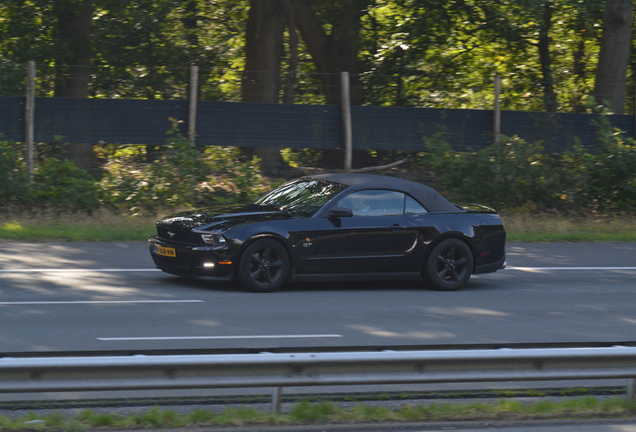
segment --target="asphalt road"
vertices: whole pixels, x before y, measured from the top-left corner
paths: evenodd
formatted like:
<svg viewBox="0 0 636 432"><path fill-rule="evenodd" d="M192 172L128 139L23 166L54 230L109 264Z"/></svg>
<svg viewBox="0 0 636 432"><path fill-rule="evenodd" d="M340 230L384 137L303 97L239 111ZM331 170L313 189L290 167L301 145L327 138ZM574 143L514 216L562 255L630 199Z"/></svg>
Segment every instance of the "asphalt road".
<svg viewBox="0 0 636 432"><path fill-rule="evenodd" d="M463 290L456 292L440 292L429 290L415 282L291 284L280 292L265 294L243 292L231 285L177 277L154 270L145 243L42 243L36 244L5 242L0 247L0 352L260 347L326 346L543 342L586 342L636 340L636 243L564 244L534 244L512 243L508 245L508 269L492 274L474 276Z"/></svg>

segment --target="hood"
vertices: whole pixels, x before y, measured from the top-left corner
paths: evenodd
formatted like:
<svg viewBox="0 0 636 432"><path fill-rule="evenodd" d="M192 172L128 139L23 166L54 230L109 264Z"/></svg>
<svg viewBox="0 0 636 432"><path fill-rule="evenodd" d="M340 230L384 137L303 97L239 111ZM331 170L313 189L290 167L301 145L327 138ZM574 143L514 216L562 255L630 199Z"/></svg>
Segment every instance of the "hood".
<svg viewBox="0 0 636 432"><path fill-rule="evenodd" d="M195 228L199 227L203 229L212 228L217 229L240 225L255 222L297 218L293 214L283 211L276 207L251 204L245 205L222 205L180 212L163 218L158 221L157 225L167 226L177 228Z"/></svg>

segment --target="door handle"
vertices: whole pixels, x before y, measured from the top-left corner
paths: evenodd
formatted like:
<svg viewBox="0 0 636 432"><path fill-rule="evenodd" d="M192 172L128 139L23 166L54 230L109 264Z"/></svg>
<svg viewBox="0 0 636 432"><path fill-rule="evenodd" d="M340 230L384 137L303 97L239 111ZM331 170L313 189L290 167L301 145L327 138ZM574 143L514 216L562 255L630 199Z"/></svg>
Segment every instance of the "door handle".
<svg viewBox="0 0 636 432"><path fill-rule="evenodd" d="M404 227L398 224L393 224L392 227L393 227L393 231L397 232L404 228Z"/></svg>

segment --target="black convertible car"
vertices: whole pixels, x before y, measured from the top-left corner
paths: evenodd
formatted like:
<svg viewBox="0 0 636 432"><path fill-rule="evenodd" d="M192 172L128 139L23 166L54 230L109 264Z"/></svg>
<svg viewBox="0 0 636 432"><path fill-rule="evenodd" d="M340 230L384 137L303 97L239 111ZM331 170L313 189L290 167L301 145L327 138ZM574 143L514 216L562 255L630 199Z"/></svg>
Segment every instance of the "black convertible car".
<svg viewBox="0 0 636 432"><path fill-rule="evenodd" d="M150 252L157 267L167 273L185 276L209 276L217 280L236 281L249 291L274 291L287 281L348 280L398 280L423 278L431 287L441 290L456 290L466 283L472 274L489 273L505 267L505 231L499 216L494 210L480 205L456 206L428 186L387 176L356 174L325 174L294 179L247 205L221 206L178 213L159 220L156 224L158 234L149 239Z"/></svg>

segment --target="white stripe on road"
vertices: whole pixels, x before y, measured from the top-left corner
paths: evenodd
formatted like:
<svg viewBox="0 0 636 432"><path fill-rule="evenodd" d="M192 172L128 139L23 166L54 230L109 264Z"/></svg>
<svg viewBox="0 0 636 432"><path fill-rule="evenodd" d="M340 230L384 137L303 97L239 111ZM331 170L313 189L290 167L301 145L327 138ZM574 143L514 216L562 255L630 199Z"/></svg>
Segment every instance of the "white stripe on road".
<svg viewBox="0 0 636 432"><path fill-rule="evenodd" d="M162 270L158 269L59 269L37 268L35 269L0 269L0 273L18 273L41 272L158 272ZM553 270L636 270L636 267L518 267L508 266L505 270L528 271Z"/></svg>
<svg viewBox="0 0 636 432"><path fill-rule="evenodd" d="M0 305L42 305L65 304L116 304L131 303L135 304L144 303L201 303L205 301L201 300L131 300L109 301L106 300L102 301L34 301L30 302L26 301L18 302L0 302Z"/></svg>
<svg viewBox="0 0 636 432"><path fill-rule="evenodd" d="M506 267L505 271L506 270L528 271L553 270L636 270L636 267Z"/></svg>
<svg viewBox="0 0 636 432"><path fill-rule="evenodd" d="M44 272L158 272L162 270L158 269L61 269L39 268L33 269L0 269L0 273ZM636 267L518 267L508 266L506 270L528 271L545 270L636 270Z"/></svg>
<svg viewBox="0 0 636 432"><path fill-rule="evenodd" d="M109 338L97 338L98 340L105 341L145 341L162 340L160 341L169 340L201 340L216 339L214 340L223 339L272 339L303 338L340 338L344 336L336 334L315 334L313 335L259 335L237 336L185 336L177 337L179 336L171 337L131 337Z"/></svg>
<svg viewBox="0 0 636 432"><path fill-rule="evenodd" d="M33 269L6 269L0 270L0 273L25 272L156 272L162 270L156 269L60 269L38 268Z"/></svg>

